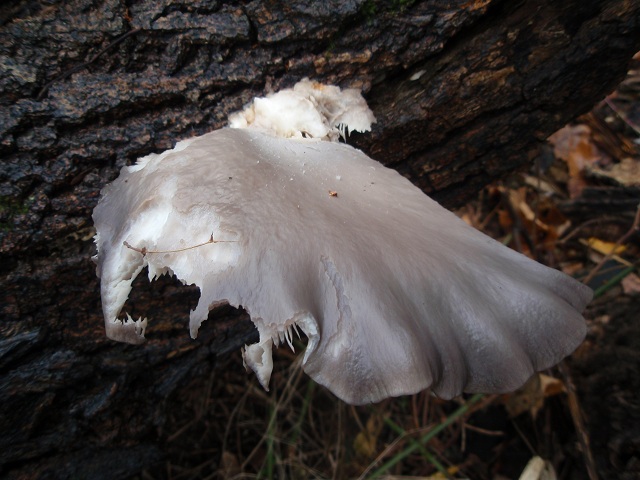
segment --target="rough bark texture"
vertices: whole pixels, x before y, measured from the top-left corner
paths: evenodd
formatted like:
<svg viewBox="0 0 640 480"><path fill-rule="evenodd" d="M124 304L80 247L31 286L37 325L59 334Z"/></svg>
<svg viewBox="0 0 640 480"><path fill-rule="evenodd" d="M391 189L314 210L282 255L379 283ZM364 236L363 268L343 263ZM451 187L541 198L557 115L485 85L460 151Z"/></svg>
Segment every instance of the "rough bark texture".
<svg viewBox="0 0 640 480"><path fill-rule="evenodd" d="M628 59L640 48L640 3L620 0L511 1L292 1L212 2L88 0L43 3L27 0L0 6L0 332L0 474L15 478L124 478L162 459L162 427L167 409L176 408L169 395L193 377L213 370L217 358L255 335L246 315L229 309L213 312L196 342L188 338L185 319L198 293L164 278L154 289L140 287L127 309L135 315L153 310L150 340L141 348L117 344L104 340L97 280L94 275L91 213L102 187L139 156L173 147L174 141L222 127L228 113L269 90L291 85L303 77L362 89L378 119L373 134L356 136L351 140L373 157L397 169L448 207L459 205L487 183L533 160L547 135L599 101L624 76Z"/></svg>

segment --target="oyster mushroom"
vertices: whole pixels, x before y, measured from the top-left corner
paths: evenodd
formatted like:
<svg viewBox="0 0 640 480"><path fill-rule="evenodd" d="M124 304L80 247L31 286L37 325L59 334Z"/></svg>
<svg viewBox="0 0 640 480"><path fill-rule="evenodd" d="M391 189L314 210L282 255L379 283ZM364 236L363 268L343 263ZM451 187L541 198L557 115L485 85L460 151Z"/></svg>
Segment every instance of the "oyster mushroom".
<svg viewBox="0 0 640 480"><path fill-rule="evenodd" d="M213 307L225 302L246 309L261 335L258 343L244 347L243 359L267 389L272 369L271 348L288 342L298 328L309 338L302 366L313 379L350 404L364 404L429 388L444 399L466 392L504 392L518 388L535 372L551 366L573 351L584 338L586 327L581 312L593 296L590 289L565 274L542 265L506 247L462 222L399 174L348 145L334 141L351 129L366 130L375 119L358 92L304 81L292 88L259 100L231 117L231 126L178 143L174 149L142 158L135 165L123 168L119 178L105 188L94 212L98 269L107 335L114 340L142 343L147 320L118 319L136 276L147 266L150 279L166 273L199 287L201 294L197 307L190 313L190 330L193 338Z"/></svg>

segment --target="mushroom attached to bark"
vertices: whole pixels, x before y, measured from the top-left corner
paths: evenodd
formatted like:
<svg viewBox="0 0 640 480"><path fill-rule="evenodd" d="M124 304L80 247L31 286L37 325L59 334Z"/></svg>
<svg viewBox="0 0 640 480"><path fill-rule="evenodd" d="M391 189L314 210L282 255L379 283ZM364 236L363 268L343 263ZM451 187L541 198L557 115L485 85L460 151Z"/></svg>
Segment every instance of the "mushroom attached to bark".
<svg viewBox="0 0 640 480"><path fill-rule="evenodd" d="M116 340L142 343L147 320L118 319L135 277L147 266L150 279L166 273L200 288L201 296L189 319L192 338L212 308L224 302L247 310L260 333L259 343L244 348L243 359L267 389L272 368L271 347L290 342L294 331L301 330L309 337L302 364L305 371L343 400L358 405L429 388L439 396L449 398L464 392L504 392L518 388L536 371L552 366L574 350L584 337L586 328L581 312L592 296L591 290L570 277L511 250L464 223L401 176L348 145L332 141L347 129L367 130L374 119L359 92L302 81L293 88L259 100L231 118L232 126L178 143L174 149L140 159L136 165L123 168L119 178L104 189L94 213L98 268L107 336Z"/></svg>

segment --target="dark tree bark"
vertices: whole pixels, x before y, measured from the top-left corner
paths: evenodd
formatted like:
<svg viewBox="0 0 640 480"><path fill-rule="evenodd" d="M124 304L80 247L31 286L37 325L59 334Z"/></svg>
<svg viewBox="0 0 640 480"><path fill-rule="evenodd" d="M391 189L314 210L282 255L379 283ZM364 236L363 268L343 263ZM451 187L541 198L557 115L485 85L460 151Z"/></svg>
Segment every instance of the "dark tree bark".
<svg viewBox="0 0 640 480"><path fill-rule="evenodd" d="M0 316L0 474L16 478L44 477L123 478L162 458L162 427L172 403L170 394L192 378L213 370L217 358L238 347L256 335L246 315L228 308L213 312L194 342L187 336L186 319L198 293L164 278L154 289L135 289L128 310L135 314L153 311L148 343L140 347L117 344L104 339L98 285L94 270L91 213L102 187L117 176L119 169L140 156L172 147L175 141L222 127L228 114L259 94L289 86L305 76L328 83L362 88L378 120L372 134L352 137L353 144L405 175L447 207L459 205L488 183L532 161L548 135L589 108L621 81L630 57L640 48L640 3L620 0L454 1L259 1L245 2L81 0L45 3L25 0L0 6Z"/></svg>

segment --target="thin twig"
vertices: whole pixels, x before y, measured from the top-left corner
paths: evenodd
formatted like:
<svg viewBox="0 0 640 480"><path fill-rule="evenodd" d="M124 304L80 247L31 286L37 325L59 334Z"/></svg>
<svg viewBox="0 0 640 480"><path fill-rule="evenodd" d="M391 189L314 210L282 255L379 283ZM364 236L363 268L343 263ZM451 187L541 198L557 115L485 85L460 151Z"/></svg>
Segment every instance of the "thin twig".
<svg viewBox="0 0 640 480"><path fill-rule="evenodd" d="M558 367L563 377L566 390L571 414L577 434L585 464L590 480L598 480L598 475L593 455L590 446L590 442L588 434L584 424L583 415L574 385L565 362L563 360Z"/></svg>
<svg viewBox="0 0 640 480"><path fill-rule="evenodd" d="M625 123L639 135L640 135L640 125L638 125L634 122L611 101L610 97L607 97L604 101L609 108Z"/></svg>
<svg viewBox="0 0 640 480"><path fill-rule="evenodd" d="M211 236L207 241L191 246L178 249L168 250L147 250L147 247L138 248L131 245L126 241L122 242L124 246L141 254L144 256L148 254L153 254L176 253L181 252L193 249L210 244L215 243L233 243L236 241L230 240L215 240L212 233Z"/></svg>
<svg viewBox="0 0 640 480"><path fill-rule="evenodd" d="M402 442L406 438L418 434L429 431L431 429L431 425L417 429L411 430L407 430L404 434L400 435L391 442L370 464L362 473L358 479L358 480L362 480L366 478L370 471L391 452L395 449L396 446Z"/></svg>
<svg viewBox="0 0 640 480"><path fill-rule="evenodd" d="M465 430L469 430L488 436L503 436L506 434L502 431L495 431L482 428L469 424L465 422L463 426Z"/></svg>
<svg viewBox="0 0 640 480"><path fill-rule="evenodd" d="M597 218L586 221L572 229L562 236L563 237L556 242L559 244L564 244L574 237L579 233L585 228L595 224L597 225L605 223L620 223L624 222L626 223L624 219L620 217L610 216L603 216L598 218Z"/></svg>

